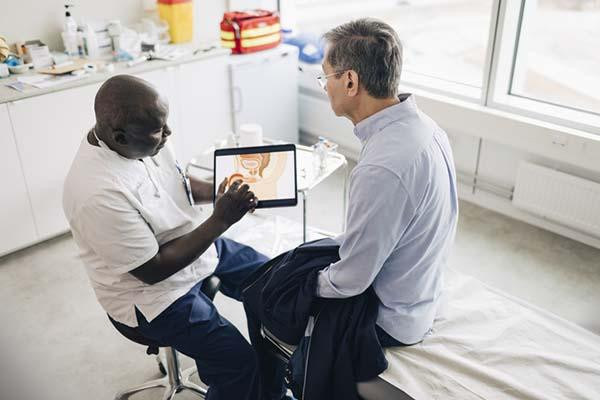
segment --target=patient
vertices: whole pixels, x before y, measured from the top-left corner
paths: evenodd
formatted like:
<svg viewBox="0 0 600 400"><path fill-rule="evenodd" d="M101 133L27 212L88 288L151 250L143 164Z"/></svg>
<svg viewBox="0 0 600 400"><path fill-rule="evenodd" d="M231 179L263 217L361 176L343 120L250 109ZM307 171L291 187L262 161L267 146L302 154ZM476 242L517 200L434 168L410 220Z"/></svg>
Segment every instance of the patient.
<svg viewBox="0 0 600 400"><path fill-rule="evenodd" d="M259 383L255 352L235 327L218 313L214 305L200 290L201 281L213 273L221 279L223 293L239 300L241 283L267 258L248 247L219 236L255 207L258 200L246 184L236 181L227 187L227 180L220 184L213 214L201 224L199 211L195 204L212 202L213 184L185 177L168 142L171 131L167 124L168 104L147 82L131 76L121 75L107 80L98 91L95 101L96 124L83 139L65 182L63 203L64 209L96 295L104 310L116 321L138 330L140 334L179 351L195 359L200 378L210 386L208 400L254 400L258 398Z"/></svg>
<svg viewBox="0 0 600 400"><path fill-rule="evenodd" d="M323 65L323 74L317 78L327 93L334 114L348 118L354 125L354 134L362 144L359 160L350 177L347 228L336 240L339 244L339 260L327 266L318 273L316 296L323 298L349 298L363 293L371 286L378 298L377 335L382 347L410 345L420 342L430 331L441 300L442 276L454 237L458 213L455 170L452 153L446 133L430 118L418 108L414 94L398 94L402 64L402 48L397 33L388 25L375 19L360 19L339 26L324 35L327 45ZM271 398L279 397L278 385L283 386L281 380L275 380ZM262 371L273 370L272 366L263 366ZM260 363L277 362L266 359Z"/></svg>

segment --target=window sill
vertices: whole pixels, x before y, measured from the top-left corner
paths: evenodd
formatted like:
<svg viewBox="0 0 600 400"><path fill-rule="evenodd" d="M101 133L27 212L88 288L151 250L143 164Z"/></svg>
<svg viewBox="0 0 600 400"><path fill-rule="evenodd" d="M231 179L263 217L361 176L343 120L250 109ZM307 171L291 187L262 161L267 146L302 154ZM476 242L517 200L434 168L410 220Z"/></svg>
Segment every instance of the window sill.
<svg viewBox="0 0 600 400"><path fill-rule="evenodd" d="M410 92L415 94L420 108L429 115L451 135L468 135L485 139L553 159L591 170L600 172L598 161L600 157L600 122L596 127L598 134L561 125L545 120L534 118L503 109L486 106L470 101L432 92L403 82L400 87L402 92ZM327 101L327 94L321 90L316 81L316 76L321 73L320 64L302 64L303 70L300 74L299 83L301 93L309 96ZM332 113L330 118L336 118Z"/></svg>

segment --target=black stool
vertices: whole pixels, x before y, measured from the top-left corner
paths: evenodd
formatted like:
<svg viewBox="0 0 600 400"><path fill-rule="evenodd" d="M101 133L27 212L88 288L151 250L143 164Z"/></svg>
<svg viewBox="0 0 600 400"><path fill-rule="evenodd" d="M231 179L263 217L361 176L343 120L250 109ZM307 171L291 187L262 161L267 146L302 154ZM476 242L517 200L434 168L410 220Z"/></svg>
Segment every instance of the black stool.
<svg viewBox="0 0 600 400"><path fill-rule="evenodd" d="M357 383L357 391L361 399L366 400L379 400L383 399L406 400L415 400L399 388L396 387L379 377L367 382ZM278 339L261 324L261 335L266 341L269 351L286 364L290 359L297 346L290 345Z"/></svg>
<svg viewBox="0 0 600 400"><path fill-rule="evenodd" d="M126 399L133 394L148 389L160 387L165 387L164 400L170 400L174 398L176 393L187 390L197 394L199 398L206 399L207 392L204 388L190 381L190 377L196 372L196 367L192 367L182 371L179 360L178 353L174 348L168 346L154 341L143 336L135 329L114 320L109 316L107 316L116 329L125 337L134 342L148 347L146 351L148 355L153 354L159 355L159 347L166 347L166 368L158 356L159 369L165 376L159 379L149 381L141 385L121 391L115 396L115 400L119 400ZM219 279L215 276L210 276L203 281L201 291L209 298L213 300L219 289L220 283Z"/></svg>

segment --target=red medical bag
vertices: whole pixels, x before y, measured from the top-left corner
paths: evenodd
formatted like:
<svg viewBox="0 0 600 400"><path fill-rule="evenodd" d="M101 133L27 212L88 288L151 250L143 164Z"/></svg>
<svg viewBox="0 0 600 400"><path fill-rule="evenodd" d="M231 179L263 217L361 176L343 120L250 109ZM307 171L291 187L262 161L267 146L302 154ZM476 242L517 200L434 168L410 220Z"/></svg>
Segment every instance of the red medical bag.
<svg viewBox="0 0 600 400"><path fill-rule="evenodd" d="M234 54L250 53L275 47L281 42L281 29L279 16L277 13L264 10L251 10L253 11L235 12L225 12L220 25L221 31L221 43L223 47L230 48Z"/></svg>

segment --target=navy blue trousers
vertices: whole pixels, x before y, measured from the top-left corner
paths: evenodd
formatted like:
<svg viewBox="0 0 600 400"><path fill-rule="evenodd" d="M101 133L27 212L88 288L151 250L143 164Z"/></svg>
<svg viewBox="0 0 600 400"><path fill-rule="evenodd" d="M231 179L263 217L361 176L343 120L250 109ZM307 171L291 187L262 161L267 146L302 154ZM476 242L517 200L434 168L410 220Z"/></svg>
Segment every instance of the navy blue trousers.
<svg viewBox="0 0 600 400"><path fill-rule="evenodd" d="M256 400L260 398L260 380L256 353L239 331L226 319L220 315L211 300L200 291L202 281L198 282L188 293L178 299L150 322L137 310L138 329L141 334L171 347L195 360L201 380L209 385L208 400ZM241 286L245 279L257 268L269 259L249 247L228 239L219 238L215 243L219 259L219 262L214 274L221 280L220 292L230 297L241 301Z"/></svg>

